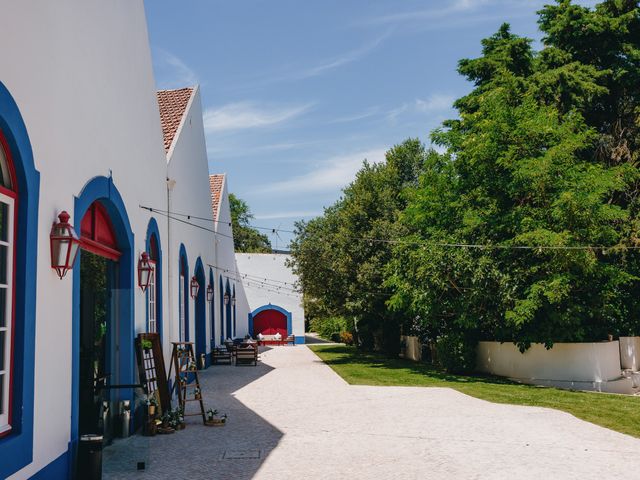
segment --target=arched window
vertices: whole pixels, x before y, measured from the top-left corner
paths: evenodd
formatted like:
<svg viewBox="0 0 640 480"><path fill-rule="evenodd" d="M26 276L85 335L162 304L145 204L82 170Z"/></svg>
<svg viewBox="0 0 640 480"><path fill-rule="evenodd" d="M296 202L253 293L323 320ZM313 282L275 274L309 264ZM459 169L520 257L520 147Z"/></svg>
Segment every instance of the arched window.
<svg viewBox="0 0 640 480"><path fill-rule="evenodd" d="M11 430L11 402L13 363L14 356L12 351L14 331L13 307L15 298L14 285L15 234L17 194L15 184L13 168L7 143L0 129L0 435Z"/></svg>

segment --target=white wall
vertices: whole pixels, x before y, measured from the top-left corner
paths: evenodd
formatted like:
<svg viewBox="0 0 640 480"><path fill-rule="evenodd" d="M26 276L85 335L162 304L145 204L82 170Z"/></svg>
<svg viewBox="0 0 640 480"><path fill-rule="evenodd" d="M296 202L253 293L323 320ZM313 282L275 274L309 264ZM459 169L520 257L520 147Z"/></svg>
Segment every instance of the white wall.
<svg viewBox="0 0 640 480"><path fill-rule="evenodd" d="M171 220L168 235L168 247L163 250L167 258L165 266L168 276L168 286L165 290L168 297L168 314L164 318L170 318L170 326L165 321L165 358L169 358L170 341L178 341L180 335L179 328L179 264L181 243L185 247L188 263L188 283L195 274L196 260L200 258L204 266L205 284L200 287L206 289L209 283L209 265L215 264L215 246L212 241L214 225L211 207L208 173L208 163L202 115L202 109L199 88L196 87L191 97L181 125L176 133L173 145L168 153L167 175L169 190L168 210L172 212L172 216L187 223ZM196 337L195 310L195 301L187 292L189 305L189 340L195 342ZM206 307L206 350L210 351L211 328L209 303Z"/></svg>
<svg viewBox="0 0 640 480"><path fill-rule="evenodd" d="M216 318L216 342L220 341L220 332L223 332L223 338L244 337L247 333L247 317L248 311L245 296L236 265L234 247L233 232L230 225L231 219L228 184L225 176L221 193L216 222L216 229L215 242L216 246L215 275L215 286ZM232 295L235 287L236 302L235 311L236 326L235 335L226 329L226 307L224 311L224 315L220 318L220 278L222 278L224 295L224 287L228 280Z"/></svg>
<svg viewBox="0 0 640 480"><path fill-rule="evenodd" d="M521 353L513 343L479 342L477 356L477 369L482 372L510 378L521 382L556 386L564 388L589 389L605 391L619 391L618 386L610 387L620 380L621 373L619 341L587 343L555 343L552 349L547 350L543 344L533 344L525 353ZM627 382L630 389L631 382Z"/></svg>
<svg viewBox="0 0 640 480"><path fill-rule="evenodd" d="M624 369L629 369L633 371L640 371L640 337L620 337L619 341L620 343L621 367Z"/></svg>
<svg viewBox="0 0 640 480"><path fill-rule="evenodd" d="M26 478L66 451L70 435L72 282L71 274L60 281L50 267L49 234L52 224L60 210L67 210L78 227L81 220L74 215L74 199L92 177L111 175L126 203L138 254L143 249L149 215L137 207L140 203L163 204L166 195L164 185L165 161L143 4L141 0L62 0L54 2L45 0L2 2L0 79L12 94L25 121L40 179L37 274L34 447L34 462L12 478ZM144 328L144 294L135 291L136 330ZM159 225L163 229L163 218L157 218Z"/></svg>
<svg viewBox="0 0 640 480"><path fill-rule="evenodd" d="M240 275L247 275L243 279L243 283L248 305L250 311L270 303L279 306L292 313L292 333L297 337L304 337L305 329L304 318L304 312L302 304L302 295L291 291L297 281L297 277L290 268L286 266L286 262L290 255L281 254L236 253L236 259ZM284 288L279 291L276 287L280 285ZM269 285L261 285L261 279Z"/></svg>

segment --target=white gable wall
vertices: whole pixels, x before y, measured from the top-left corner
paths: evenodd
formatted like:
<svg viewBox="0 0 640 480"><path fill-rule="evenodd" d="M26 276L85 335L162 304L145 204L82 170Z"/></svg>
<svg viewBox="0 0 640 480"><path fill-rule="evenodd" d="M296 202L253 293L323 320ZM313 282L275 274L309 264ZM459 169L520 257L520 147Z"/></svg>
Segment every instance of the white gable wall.
<svg viewBox="0 0 640 480"><path fill-rule="evenodd" d="M141 203L161 204L167 198L164 183L166 168L143 4L141 0L121 0L105 2L101 0L30 0L11 3L9 15L7 4L2 9L6 14L0 30L0 42L3 46L0 79L14 98L25 122L40 180L38 230L37 277L35 359L35 397L33 463L15 474L12 478L27 478L67 450L70 434L72 324L72 274L60 280L50 267L49 235L52 223L60 211L67 210L79 231L80 219L74 215L74 198L93 177L112 175L114 184L124 199L134 236L136 255L144 250L148 216L136 206ZM145 296L139 290L135 292L136 331L145 329ZM163 230L163 218L157 218L158 223Z"/></svg>
<svg viewBox="0 0 640 480"><path fill-rule="evenodd" d="M214 226L212 212L210 206L210 192L208 180L208 166L199 87L193 93L179 129L169 152L167 173L169 193L167 210L167 199L164 206L157 207L170 211L175 220L170 220L169 239L169 251L165 250L168 259L165 265L169 278L169 287L167 291L171 329L171 337L175 342L179 337L179 270L180 248L183 243L186 251L188 263L188 282L195 274L196 262L199 257L204 267L205 283L199 287L206 290L209 279L209 265L214 264L215 256L214 246L212 241ZM188 295L189 309L188 315L189 325L189 341L195 341L196 330L195 317L195 301ZM207 339L205 344L210 352L210 308L207 303L206 308ZM165 348L171 347L166 343Z"/></svg>
<svg viewBox="0 0 640 480"><path fill-rule="evenodd" d="M248 306L251 311L268 304L277 305L292 313L292 333L297 337L304 337L305 330L304 317L304 312L301 295L290 290L297 281L297 277L290 268L286 266L286 262L290 255L281 254L236 253L236 259L239 271L247 277L242 278ZM280 284L282 288L278 291Z"/></svg>

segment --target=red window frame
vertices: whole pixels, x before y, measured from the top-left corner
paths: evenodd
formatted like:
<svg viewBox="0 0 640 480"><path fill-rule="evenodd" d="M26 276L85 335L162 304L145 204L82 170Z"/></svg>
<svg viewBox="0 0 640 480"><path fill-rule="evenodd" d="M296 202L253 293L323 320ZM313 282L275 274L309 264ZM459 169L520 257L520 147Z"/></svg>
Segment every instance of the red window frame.
<svg viewBox="0 0 640 480"><path fill-rule="evenodd" d="M9 428L0 434L0 438L8 435L12 432L13 402L14 359L15 353L15 297L17 250L18 244L17 240L18 210L19 195L14 164L10 148L8 143L1 129L0 130L0 146L5 156L12 190L0 185L0 193L1 193L13 199L13 253L12 251L13 260L11 276L10 280L11 284L11 317L9 321L11 325L9 344L10 351L9 379L7 387L9 391L7 410L7 416Z"/></svg>

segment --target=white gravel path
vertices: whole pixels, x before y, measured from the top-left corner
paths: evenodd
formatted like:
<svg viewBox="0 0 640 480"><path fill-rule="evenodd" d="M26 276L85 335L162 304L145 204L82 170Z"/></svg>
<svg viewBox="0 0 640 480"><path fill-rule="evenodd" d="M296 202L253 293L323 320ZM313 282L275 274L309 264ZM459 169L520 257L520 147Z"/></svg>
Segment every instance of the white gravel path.
<svg viewBox="0 0 640 480"><path fill-rule="evenodd" d="M640 479L640 440L579 420L568 414L550 409L493 404L444 388L349 386L305 346L273 348L261 355L263 364L258 367L212 367L202 374L205 399L231 414L228 425L217 429L191 425L182 433L152 439L151 467L146 474L115 476L110 478L259 479L441 479ZM179 469L174 469L176 444L188 442ZM259 459L237 459L227 457L258 455Z"/></svg>

